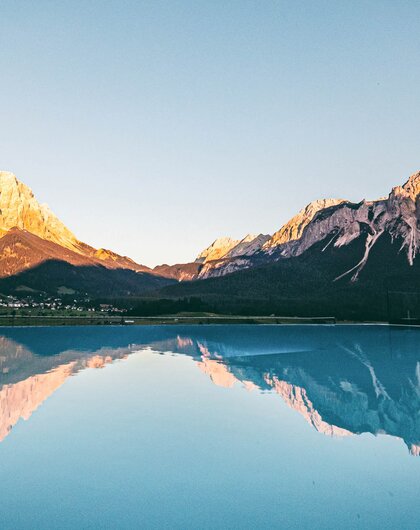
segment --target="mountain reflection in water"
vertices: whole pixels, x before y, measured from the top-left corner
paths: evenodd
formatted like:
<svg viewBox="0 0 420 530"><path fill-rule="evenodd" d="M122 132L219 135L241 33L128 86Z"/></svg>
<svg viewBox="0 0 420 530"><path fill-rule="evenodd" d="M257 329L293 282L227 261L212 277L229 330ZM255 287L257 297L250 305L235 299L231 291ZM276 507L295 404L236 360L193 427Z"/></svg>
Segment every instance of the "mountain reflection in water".
<svg viewBox="0 0 420 530"><path fill-rule="evenodd" d="M300 413L316 430L330 436L346 436L363 433L386 434L403 439L411 454L420 456L420 331L415 329L391 328L383 326L243 326L185 326L32 328L4 328L0 337L0 441L5 438L20 418L26 419L73 374L88 368L101 368L113 361L145 349L150 349L159 353L174 353L189 356L215 385L228 388L240 383L246 390L260 392L274 391L293 409Z"/></svg>

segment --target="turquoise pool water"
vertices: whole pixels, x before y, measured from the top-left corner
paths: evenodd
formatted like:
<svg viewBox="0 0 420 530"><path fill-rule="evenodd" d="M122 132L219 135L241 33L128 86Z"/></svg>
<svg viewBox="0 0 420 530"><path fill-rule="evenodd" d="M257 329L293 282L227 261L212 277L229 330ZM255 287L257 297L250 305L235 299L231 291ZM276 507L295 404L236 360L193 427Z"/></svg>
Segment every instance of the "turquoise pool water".
<svg viewBox="0 0 420 530"><path fill-rule="evenodd" d="M61 328L4 328L0 330L0 527L4 529L43 528L420 528L420 330L375 326L240 326L65 327Z"/></svg>

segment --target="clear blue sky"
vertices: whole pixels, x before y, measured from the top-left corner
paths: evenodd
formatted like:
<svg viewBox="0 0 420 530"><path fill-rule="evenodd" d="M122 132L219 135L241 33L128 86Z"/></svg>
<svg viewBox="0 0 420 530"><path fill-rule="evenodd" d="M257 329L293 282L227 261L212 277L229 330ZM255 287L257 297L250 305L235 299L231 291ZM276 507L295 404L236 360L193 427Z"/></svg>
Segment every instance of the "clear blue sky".
<svg viewBox="0 0 420 530"><path fill-rule="evenodd" d="M298 1L217 1L18 1L3 0L0 4L0 168L10 170L31 187L42 202L47 202L79 238L93 245L110 248L147 264L188 261L219 235L242 236L249 232L273 232L309 201L323 197L340 197L357 200L382 196L420 167L420 4L415 1Z"/></svg>

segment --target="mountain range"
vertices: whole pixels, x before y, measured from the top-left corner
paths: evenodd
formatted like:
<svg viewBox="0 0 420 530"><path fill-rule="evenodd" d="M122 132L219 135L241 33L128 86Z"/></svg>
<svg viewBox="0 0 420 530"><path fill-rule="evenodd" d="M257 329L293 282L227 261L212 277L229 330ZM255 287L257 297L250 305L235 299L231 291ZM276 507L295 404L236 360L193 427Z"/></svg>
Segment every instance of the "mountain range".
<svg viewBox="0 0 420 530"><path fill-rule="evenodd" d="M11 173L3 171L0 175L0 293L35 292L74 293L98 297L128 297L169 298L200 297L208 309L227 312L265 313L270 312L297 315L338 315L342 318L387 318L389 311L389 292L415 293L419 290L419 262L416 258L420 250L420 172L413 174L404 185L394 187L386 198L356 203L342 199L322 199L311 203L273 234L249 234L238 240L227 237L217 239L190 263L158 266L153 269L106 249L96 249L78 239L46 205L39 204L31 190ZM410 309L416 313L419 302L415 300Z"/></svg>
<svg viewBox="0 0 420 530"><path fill-rule="evenodd" d="M420 172L412 175L404 185L393 188L388 196L377 200L355 203L342 199L325 199L314 201L308 205L271 236L262 234L256 235L249 234L241 240L234 240L228 237L222 237L215 241L197 257L196 262L202 266L196 272L195 278L217 277L265 263L272 263L282 259L299 256L321 241L325 241L324 251L330 245L336 248L344 247L359 239L364 238L364 252L360 259L351 269L342 272L343 277L349 275L352 281L356 281L360 272L367 263L372 248L383 235L389 235L393 241L398 240L402 244L400 249L407 257L408 262L411 266L420 249L420 228L419 224L420 210Z"/></svg>

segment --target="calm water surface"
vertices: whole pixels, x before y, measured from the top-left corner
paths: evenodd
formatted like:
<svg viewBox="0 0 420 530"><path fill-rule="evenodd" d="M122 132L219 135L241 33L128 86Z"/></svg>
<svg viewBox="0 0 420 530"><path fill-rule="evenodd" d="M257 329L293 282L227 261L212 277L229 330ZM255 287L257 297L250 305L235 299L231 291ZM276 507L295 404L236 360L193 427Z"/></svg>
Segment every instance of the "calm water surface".
<svg viewBox="0 0 420 530"><path fill-rule="evenodd" d="M0 332L0 525L1 529L40 528L392 528L420 528L420 330L367 326L241 326L66 327L62 328L3 328Z"/></svg>

